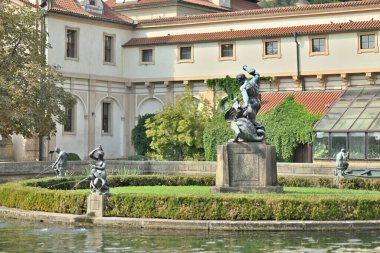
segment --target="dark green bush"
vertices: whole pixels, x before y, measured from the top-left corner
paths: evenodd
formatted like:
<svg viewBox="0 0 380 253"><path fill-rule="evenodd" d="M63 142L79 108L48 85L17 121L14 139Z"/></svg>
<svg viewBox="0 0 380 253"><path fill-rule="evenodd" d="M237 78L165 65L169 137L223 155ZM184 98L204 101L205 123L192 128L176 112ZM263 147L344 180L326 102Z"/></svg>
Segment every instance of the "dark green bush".
<svg viewBox="0 0 380 253"><path fill-rule="evenodd" d="M206 125L203 135L203 142L205 153L205 160L215 161L217 156L217 145L223 144L225 142L234 137L234 135L230 127L230 125L224 118L224 114L219 114L214 116L212 120Z"/></svg>
<svg viewBox="0 0 380 253"><path fill-rule="evenodd" d="M71 161L79 161L81 160L79 156L75 153L68 153L68 159L66 160Z"/></svg>
<svg viewBox="0 0 380 253"><path fill-rule="evenodd" d="M150 118L152 121L155 114L146 114L142 116L139 116L137 125L132 129L132 142L136 151L137 155L144 155L148 152L152 151L150 147L150 142L151 144L152 139L147 137L146 132L145 121Z"/></svg>

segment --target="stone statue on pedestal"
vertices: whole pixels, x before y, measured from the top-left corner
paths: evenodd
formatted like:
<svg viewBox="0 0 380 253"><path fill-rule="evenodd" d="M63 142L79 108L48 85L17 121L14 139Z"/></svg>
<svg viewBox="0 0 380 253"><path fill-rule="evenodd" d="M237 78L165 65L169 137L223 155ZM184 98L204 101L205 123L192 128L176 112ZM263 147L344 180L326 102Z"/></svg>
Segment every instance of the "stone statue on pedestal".
<svg viewBox="0 0 380 253"><path fill-rule="evenodd" d="M91 181L90 183L90 187L96 194L103 195L108 195L109 193L109 187L106 180L106 162L104 159L104 152L101 145L98 145L100 146L96 148L89 153L89 157L95 160L97 162L93 165L91 165L91 174L89 177Z"/></svg>

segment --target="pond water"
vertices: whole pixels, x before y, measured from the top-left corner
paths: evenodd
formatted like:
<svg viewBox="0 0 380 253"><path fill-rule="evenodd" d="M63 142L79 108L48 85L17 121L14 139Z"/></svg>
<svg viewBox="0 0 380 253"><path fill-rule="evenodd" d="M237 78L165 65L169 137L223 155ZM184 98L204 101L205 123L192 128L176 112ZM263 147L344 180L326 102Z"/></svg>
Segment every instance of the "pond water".
<svg viewBox="0 0 380 253"><path fill-rule="evenodd" d="M23 252L47 252L51 253L64 252L140 252L166 252L170 253L183 252L287 252L380 252L380 231L362 231L358 230L352 231L310 232L221 232L193 231L156 230L100 227L80 227L43 223L37 223L0 218L0 253Z"/></svg>

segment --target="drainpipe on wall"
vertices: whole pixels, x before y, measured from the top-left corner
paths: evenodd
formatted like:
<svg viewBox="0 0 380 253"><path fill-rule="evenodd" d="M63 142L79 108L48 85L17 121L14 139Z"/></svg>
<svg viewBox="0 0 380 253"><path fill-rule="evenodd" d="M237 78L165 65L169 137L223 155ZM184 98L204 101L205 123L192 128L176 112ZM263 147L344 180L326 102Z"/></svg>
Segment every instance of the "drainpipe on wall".
<svg viewBox="0 0 380 253"><path fill-rule="evenodd" d="M300 80L301 84L302 91L306 90L305 89L305 86L303 78L301 78L300 71L300 53L299 46L300 46L298 41L297 38L297 33L293 33L294 37L294 40L296 44L296 52L297 68L297 79Z"/></svg>

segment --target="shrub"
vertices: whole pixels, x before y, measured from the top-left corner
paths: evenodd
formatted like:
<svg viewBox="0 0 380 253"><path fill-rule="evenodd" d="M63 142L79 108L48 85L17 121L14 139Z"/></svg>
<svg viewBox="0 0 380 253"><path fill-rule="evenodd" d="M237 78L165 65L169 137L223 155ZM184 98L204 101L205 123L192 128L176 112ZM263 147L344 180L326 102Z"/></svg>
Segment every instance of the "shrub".
<svg viewBox="0 0 380 253"><path fill-rule="evenodd" d="M234 135L230 127L229 123L225 121L223 114L216 114L212 119L206 126L203 135L203 142L205 153L205 160L215 161L217 156L217 145L223 144L225 142L234 137Z"/></svg>
<svg viewBox="0 0 380 253"><path fill-rule="evenodd" d="M132 129L132 141L136 154L139 155L144 156L146 153L151 151L150 144L152 140L151 138L147 137L145 123L147 119L151 119L156 115L154 114L146 114L142 116L141 115L139 116L137 125Z"/></svg>
<svg viewBox="0 0 380 253"><path fill-rule="evenodd" d="M123 217L148 218L215 220L361 220L380 219L380 196L343 196L336 195L326 196L273 194L215 194L205 195L141 194L111 194L108 198L105 212L105 216L119 216ZM88 193L57 190L61 189L72 189L75 182L79 182L78 178L48 178L8 183L0 185L0 205L31 210L78 214L84 214L86 210L86 200ZM204 185L210 186L215 184L215 177L209 176L145 175L147 176L110 176L108 181L111 187L134 185ZM332 178L279 177L279 183L288 186L313 186L332 185ZM341 179L342 185L353 188L364 187L373 189L379 186L379 180L349 179ZM82 182L79 187L88 189L88 182Z"/></svg>
<svg viewBox="0 0 380 253"><path fill-rule="evenodd" d="M81 160L79 156L80 155L78 155L75 153L68 153L68 156L67 161L79 161Z"/></svg>
<svg viewBox="0 0 380 253"><path fill-rule="evenodd" d="M295 101L293 96L288 96L282 103L275 108L257 117L262 121L266 131L266 141L270 144L275 146L278 161L288 162L292 163L295 149L301 144L311 144L314 140L313 124L320 118L320 115L312 114L306 111L305 107Z"/></svg>

